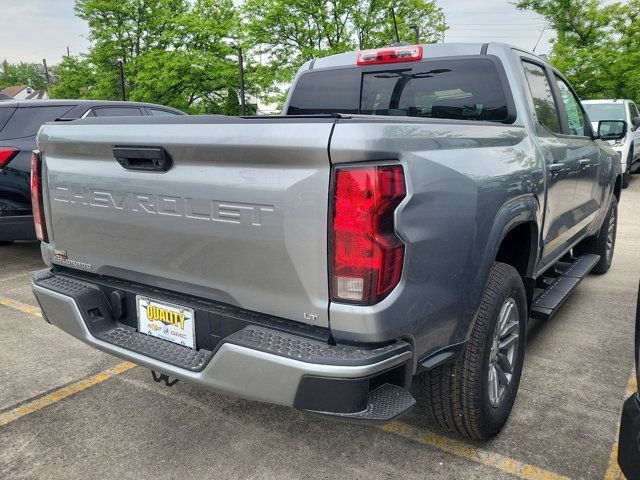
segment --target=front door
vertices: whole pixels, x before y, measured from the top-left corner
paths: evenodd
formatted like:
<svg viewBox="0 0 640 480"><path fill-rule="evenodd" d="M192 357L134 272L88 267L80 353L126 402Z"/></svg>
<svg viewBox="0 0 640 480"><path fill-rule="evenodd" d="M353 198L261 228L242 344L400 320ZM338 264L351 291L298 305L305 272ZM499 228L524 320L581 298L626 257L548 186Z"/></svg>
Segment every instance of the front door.
<svg viewBox="0 0 640 480"><path fill-rule="evenodd" d="M576 188L573 203L573 219L575 234L579 235L595 220L598 215L601 205L604 200L605 189L601 180L601 172L600 151L592 137L590 127L586 122L586 116L579 100L567 83L555 73L554 78L562 102L560 106L560 116L564 131L562 139L567 146L566 154L569 160L576 167Z"/></svg>
<svg viewBox="0 0 640 480"><path fill-rule="evenodd" d="M578 158L571 154L570 146L564 137L558 101L551 84L546 67L533 60L522 60L524 74L529 88L531 107L537 123L537 134L536 138L542 152L546 166L546 196L543 228L541 233L543 246L543 264L553 261L555 253L567 248L573 236L574 217L573 206L579 167Z"/></svg>

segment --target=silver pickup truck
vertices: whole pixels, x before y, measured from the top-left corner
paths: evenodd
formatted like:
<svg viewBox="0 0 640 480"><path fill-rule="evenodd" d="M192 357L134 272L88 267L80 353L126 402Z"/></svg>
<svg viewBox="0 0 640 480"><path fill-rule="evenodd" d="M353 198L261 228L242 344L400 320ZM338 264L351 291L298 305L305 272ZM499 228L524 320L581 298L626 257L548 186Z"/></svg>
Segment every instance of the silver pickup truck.
<svg viewBox="0 0 640 480"><path fill-rule="evenodd" d="M577 96L561 74L535 55L504 44L402 46L336 55L304 64L295 79L281 117L234 118L215 116L139 118L91 118L42 126L32 161L32 189L35 223L47 269L34 274L33 290L47 321L90 345L153 370L156 380L181 379L214 390L350 421L386 422L420 403L430 421L475 439L485 439L499 432L514 405L523 363L528 318L549 319L586 274L607 272L612 260L621 187L620 159L604 141L624 137L626 121L601 121L595 133Z"/></svg>

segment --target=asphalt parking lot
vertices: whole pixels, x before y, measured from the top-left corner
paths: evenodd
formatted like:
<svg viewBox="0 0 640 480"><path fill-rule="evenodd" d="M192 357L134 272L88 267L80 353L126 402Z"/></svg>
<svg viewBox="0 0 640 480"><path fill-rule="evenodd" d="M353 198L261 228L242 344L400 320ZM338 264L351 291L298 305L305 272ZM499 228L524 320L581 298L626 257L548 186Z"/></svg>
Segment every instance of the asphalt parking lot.
<svg viewBox="0 0 640 480"><path fill-rule="evenodd" d="M333 423L289 409L214 394L182 382L171 388L154 383L148 370L126 363L82 344L43 321L30 290L31 272L43 267L38 245L26 243L0 247L0 479L63 478L134 478L139 479L190 478L258 479L337 478L504 479L517 478L541 480L622 478L615 464L616 429L623 401L636 386L632 380L635 297L640 275L640 175L635 175L623 195L613 268L604 276L588 276L552 322L531 322L523 376L519 396L508 424L497 438L487 443L469 443L431 428L416 410L386 427Z"/></svg>

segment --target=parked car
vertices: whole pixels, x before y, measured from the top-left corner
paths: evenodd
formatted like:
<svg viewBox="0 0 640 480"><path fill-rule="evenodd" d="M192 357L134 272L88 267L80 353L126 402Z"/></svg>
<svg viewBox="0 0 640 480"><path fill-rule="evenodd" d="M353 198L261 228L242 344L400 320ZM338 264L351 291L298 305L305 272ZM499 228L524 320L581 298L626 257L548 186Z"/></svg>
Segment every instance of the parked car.
<svg viewBox="0 0 640 480"><path fill-rule="evenodd" d="M629 480L640 479L640 393L636 392L625 402L622 415L619 440L618 461L622 471ZM637 385L640 385L640 286L639 284L636 313L635 348L635 354Z"/></svg>
<svg viewBox="0 0 640 480"><path fill-rule="evenodd" d="M31 153L36 147L36 135L40 126L47 122L93 117L116 116L143 116L184 115L175 109L158 105L132 102L65 100L2 100L0 104L0 245L17 240L36 240L32 216L31 197L29 182Z"/></svg>
<svg viewBox="0 0 640 480"><path fill-rule="evenodd" d="M628 133L624 138L610 142L614 149L620 154L623 174L622 188L626 188L629 184L629 178L632 171L634 162L640 161L640 114L637 107L633 101L627 100L607 99L609 100L587 100L582 102L585 108L594 128L597 129L598 122L602 120L622 120L628 123Z"/></svg>
<svg viewBox="0 0 640 480"><path fill-rule="evenodd" d="M156 379L182 378L210 389L340 419L386 422L414 406L417 397L432 422L471 438L486 439L497 433L506 421L516 397L522 369L528 317L550 319L587 272L606 273L613 259L622 176L618 154L605 142L626 135L625 121L603 121L595 134L573 89L557 70L533 54L502 44L405 46L336 55L306 63L297 74L282 117L231 118L227 117L93 118L45 125L38 136L39 151L32 157L35 220L47 269L34 275L33 290L47 321L93 346L151 369Z"/></svg>

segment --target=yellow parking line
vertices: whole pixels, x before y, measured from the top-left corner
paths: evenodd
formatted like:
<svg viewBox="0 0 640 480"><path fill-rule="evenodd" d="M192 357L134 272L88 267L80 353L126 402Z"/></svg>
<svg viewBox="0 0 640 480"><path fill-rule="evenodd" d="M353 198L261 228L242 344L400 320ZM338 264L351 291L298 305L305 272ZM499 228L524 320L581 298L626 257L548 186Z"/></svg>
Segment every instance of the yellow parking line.
<svg viewBox="0 0 640 480"><path fill-rule="evenodd" d="M135 367L135 364L128 362L123 362L110 369L104 371L86 379L78 381L42 397L19 406L4 413L0 414L0 427L4 426L25 416L40 410L61 400L75 394L115 376L123 373Z"/></svg>
<svg viewBox="0 0 640 480"><path fill-rule="evenodd" d="M618 423L616 430L616 440L612 447L609 461L607 469L605 473L604 480L625 480L625 477L621 471L617 461L618 445L618 440L620 429L620 424ZM628 383L626 393L626 397L630 396L638 390L637 379L634 371Z"/></svg>
<svg viewBox="0 0 640 480"><path fill-rule="evenodd" d="M3 297L0 297L0 304L21 312L37 316L42 318L42 315L39 308L34 306L23 303L18 301Z"/></svg>
<svg viewBox="0 0 640 480"><path fill-rule="evenodd" d="M425 432L403 422L396 421L381 427L385 431L393 433L425 445L429 445L447 453L488 466L513 475L524 480L569 480L568 478L499 454L479 449L460 441L430 432Z"/></svg>

